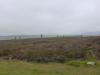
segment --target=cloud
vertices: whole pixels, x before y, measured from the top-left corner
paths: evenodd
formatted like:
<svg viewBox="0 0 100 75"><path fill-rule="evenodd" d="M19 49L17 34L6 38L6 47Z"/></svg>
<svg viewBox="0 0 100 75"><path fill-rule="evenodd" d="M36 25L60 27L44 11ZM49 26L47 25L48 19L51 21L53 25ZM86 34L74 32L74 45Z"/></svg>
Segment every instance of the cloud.
<svg viewBox="0 0 100 75"><path fill-rule="evenodd" d="M100 15L100 11L99 7L100 7L99 3L100 1L98 0L0 0L0 33L7 34L42 34L40 33L47 34L78 34L86 32L95 32L100 30L100 21L99 23Z"/></svg>

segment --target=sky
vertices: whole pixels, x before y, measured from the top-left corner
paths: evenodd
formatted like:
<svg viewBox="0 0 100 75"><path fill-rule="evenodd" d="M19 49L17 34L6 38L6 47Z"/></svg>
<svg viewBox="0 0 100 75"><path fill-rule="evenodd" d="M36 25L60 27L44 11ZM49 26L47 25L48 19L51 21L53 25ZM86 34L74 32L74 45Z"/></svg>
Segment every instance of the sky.
<svg viewBox="0 0 100 75"><path fill-rule="evenodd" d="M63 34L67 35L80 34L92 32L100 32L100 0L0 0L0 35L9 35L26 34L24 35L29 34L37 35L42 34Z"/></svg>

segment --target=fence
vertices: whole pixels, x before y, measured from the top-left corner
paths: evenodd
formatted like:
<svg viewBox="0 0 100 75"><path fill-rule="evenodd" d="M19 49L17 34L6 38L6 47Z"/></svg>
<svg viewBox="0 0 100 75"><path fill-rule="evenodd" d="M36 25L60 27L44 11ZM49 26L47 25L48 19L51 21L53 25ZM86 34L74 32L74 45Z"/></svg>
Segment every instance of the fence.
<svg viewBox="0 0 100 75"><path fill-rule="evenodd" d="M22 35L10 36L0 36L0 40L14 40L21 39L25 39L38 38L54 38L52 37L56 38L54 37L58 38L63 37L61 38L68 37L78 37L78 38L83 36L77 35L74 36L74 35L67 36L69 35L46 35L40 34L42 35Z"/></svg>
<svg viewBox="0 0 100 75"><path fill-rule="evenodd" d="M55 37L59 37L56 35L44 35L40 34L42 35L22 35L10 36L0 36L0 40L14 40L21 39L25 39L38 38L46 38Z"/></svg>

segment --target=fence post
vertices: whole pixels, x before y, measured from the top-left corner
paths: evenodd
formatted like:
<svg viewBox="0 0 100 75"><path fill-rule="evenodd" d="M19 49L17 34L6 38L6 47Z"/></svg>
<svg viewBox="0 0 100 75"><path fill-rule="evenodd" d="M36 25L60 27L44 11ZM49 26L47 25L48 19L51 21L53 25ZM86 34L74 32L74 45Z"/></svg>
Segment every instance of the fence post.
<svg viewBox="0 0 100 75"><path fill-rule="evenodd" d="M41 38L43 38L43 35L41 33Z"/></svg>

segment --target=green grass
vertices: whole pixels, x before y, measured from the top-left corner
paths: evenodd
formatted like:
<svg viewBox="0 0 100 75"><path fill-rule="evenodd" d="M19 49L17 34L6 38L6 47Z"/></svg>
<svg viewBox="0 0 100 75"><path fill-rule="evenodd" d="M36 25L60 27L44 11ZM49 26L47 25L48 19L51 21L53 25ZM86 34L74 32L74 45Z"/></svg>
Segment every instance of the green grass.
<svg viewBox="0 0 100 75"><path fill-rule="evenodd" d="M100 75L100 67L99 65L95 67L88 67L84 66L83 68L83 66L79 67L74 67L76 66L69 65L65 63L66 64L54 63L50 63L46 64L40 63L32 63L21 61L0 61L0 75Z"/></svg>

